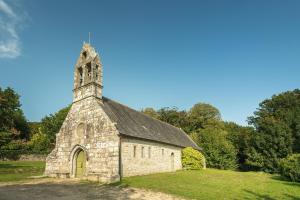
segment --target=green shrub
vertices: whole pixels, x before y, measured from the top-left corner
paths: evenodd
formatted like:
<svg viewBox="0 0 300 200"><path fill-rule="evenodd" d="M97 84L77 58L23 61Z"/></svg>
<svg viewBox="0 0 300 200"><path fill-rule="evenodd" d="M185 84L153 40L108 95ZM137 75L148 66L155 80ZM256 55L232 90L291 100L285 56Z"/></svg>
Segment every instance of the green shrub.
<svg viewBox="0 0 300 200"><path fill-rule="evenodd" d="M28 147L25 141L23 140L13 140L6 144L1 146L0 151L0 159L4 159L15 160L19 159L21 154L22 154L28 150Z"/></svg>
<svg viewBox="0 0 300 200"><path fill-rule="evenodd" d="M50 146L50 140L47 136L46 134L41 133L37 133L33 135L29 143L29 145L32 151L35 152L44 151L48 151L48 150Z"/></svg>
<svg viewBox="0 0 300 200"><path fill-rule="evenodd" d="M189 147L182 149L182 164L184 169L191 170L197 170L205 168L205 159L203 155L203 154L198 151L193 149L194 148Z"/></svg>
<svg viewBox="0 0 300 200"><path fill-rule="evenodd" d="M221 130L209 128L209 129L198 130L200 132L191 134L192 139L202 148L203 148L203 153L206 159L207 168L208 167L222 169L235 169L237 166L237 152L233 145L232 146L231 142L226 139L226 132L225 132Z"/></svg>
<svg viewBox="0 0 300 200"><path fill-rule="evenodd" d="M300 154L292 154L286 158L282 159L280 163L280 174L285 177L295 182L300 182Z"/></svg>

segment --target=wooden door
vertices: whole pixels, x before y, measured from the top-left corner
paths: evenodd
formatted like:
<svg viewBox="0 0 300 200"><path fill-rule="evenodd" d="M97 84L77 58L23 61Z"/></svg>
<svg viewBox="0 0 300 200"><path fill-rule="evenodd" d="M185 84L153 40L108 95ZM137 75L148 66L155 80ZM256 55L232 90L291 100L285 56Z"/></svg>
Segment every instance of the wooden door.
<svg viewBox="0 0 300 200"><path fill-rule="evenodd" d="M76 177L79 178L83 177L85 173L86 165L86 159L84 151L80 151L77 156L76 163Z"/></svg>

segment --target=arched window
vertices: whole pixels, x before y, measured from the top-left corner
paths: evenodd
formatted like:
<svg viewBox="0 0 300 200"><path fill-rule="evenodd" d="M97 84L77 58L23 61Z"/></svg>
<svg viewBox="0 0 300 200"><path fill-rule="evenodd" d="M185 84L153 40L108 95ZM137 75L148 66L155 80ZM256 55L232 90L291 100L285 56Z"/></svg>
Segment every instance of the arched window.
<svg viewBox="0 0 300 200"><path fill-rule="evenodd" d="M91 67L91 63L90 62L86 64L87 70L87 76L90 81L91 79L91 74L92 76L91 71L92 73Z"/></svg>
<svg viewBox="0 0 300 200"><path fill-rule="evenodd" d="M94 72L95 76L95 80L98 81L98 70L99 68L97 64L95 67L95 74Z"/></svg>
<svg viewBox="0 0 300 200"><path fill-rule="evenodd" d="M82 54L85 59L87 56L87 52L85 50Z"/></svg>

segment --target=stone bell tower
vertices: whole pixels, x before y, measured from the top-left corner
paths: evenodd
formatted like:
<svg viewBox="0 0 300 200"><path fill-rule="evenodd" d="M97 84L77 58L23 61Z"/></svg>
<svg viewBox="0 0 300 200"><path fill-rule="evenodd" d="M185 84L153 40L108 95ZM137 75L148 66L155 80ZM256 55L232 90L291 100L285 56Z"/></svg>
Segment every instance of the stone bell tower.
<svg viewBox="0 0 300 200"><path fill-rule="evenodd" d="M74 102L79 101L88 97L94 97L102 99L102 87L103 89L102 80L102 65L98 54L92 46L88 43L84 43L80 53L80 55L75 66L74 77L73 101Z"/></svg>
<svg viewBox="0 0 300 200"><path fill-rule="evenodd" d="M104 182L116 181L120 179L119 166L119 154L120 138L116 127L104 110L104 105L102 97L102 66L99 55L89 43L84 43L75 66L74 77L73 102L69 111L59 131L56 135L56 145L52 152L48 155L46 160L45 175L52 177L61 177L80 178L94 180L98 180Z"/></svg>

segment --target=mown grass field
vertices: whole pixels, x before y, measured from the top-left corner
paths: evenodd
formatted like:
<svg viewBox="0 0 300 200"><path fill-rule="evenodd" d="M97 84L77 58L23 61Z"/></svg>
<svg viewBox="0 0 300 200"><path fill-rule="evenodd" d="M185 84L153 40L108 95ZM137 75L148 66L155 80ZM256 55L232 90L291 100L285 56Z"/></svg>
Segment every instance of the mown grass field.
<svg viewBox="0 0 300 200"><path fill-rule="evenodd" d="M5 182L20 181L25 180L32 176L38 176L43 174L45 166L45 162L39 161L1 161L0 164L0 182Z"/></svg>
<svg viewBox="0 0 300 200"><path fill-rule="evenodd" d="M193 199L206 200L226 199L230 200L237 199L264 199L271 200L275 199L282 200L300 200L300 183L295 183L283 180L279 175L272 175L260 172L239 172L226 170L206 169L208 170L196 171L180 171L172 173L165 173L143 176L124 178L120 184L132 187L142 188L173 194L179 196Z"/></svg>
<svg viewBox="0 0 300 200"><path fill-rule="evenodd" d="M224 199L232 200L235 199L249 199L286 200L300 200L300 183L295 183L283 180L279 175L272 175L260 172L239 172L227 170L206 169L208 170L194 171L180 171L172 173L163 173L144 176L140 176L124 178L119 184L125 186L149 189L154 191L158 191L175 195L191 199L207 200ZM43 174L45 165L45 162L13 161L0 161L0 183L5 182L26 181L32 176L38 176Z"/></svg>

